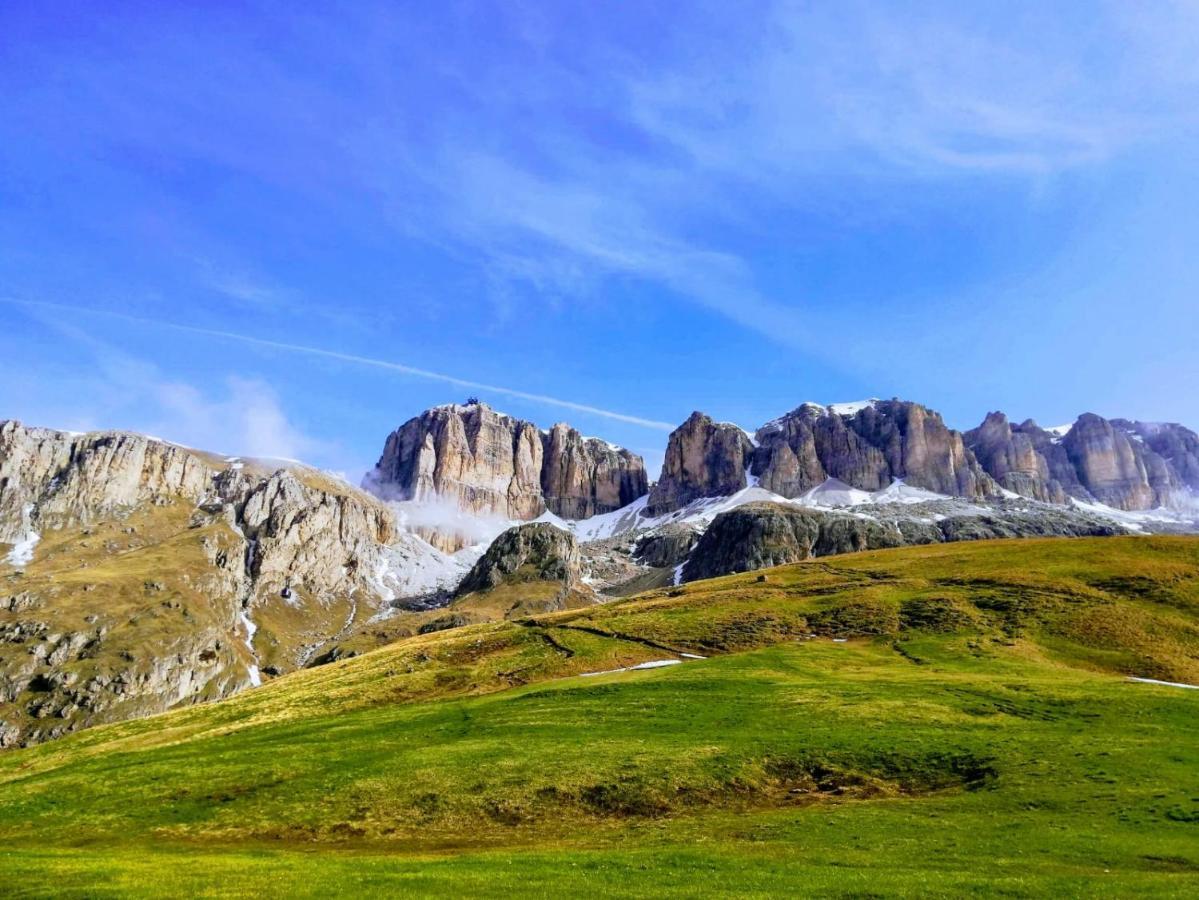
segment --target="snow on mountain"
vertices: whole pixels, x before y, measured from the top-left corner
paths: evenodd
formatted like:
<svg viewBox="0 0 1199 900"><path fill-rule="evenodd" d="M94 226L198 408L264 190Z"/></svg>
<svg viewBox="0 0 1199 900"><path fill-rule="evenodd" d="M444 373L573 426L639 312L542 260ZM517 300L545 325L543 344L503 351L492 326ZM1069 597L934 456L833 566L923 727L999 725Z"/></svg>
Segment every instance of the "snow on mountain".
<svg viewBox="0 0 1199 900"><path fill-rule="evenodd" d="M384 551L384 564L377 577L379 584L392 599L429 596L439 592L453 590L483 553L486 545L475 545L452 554L441 551L411 532L401 531L395 541Z"/></svg>
<svg viewBox="0 0 1199 900"><path fill-rule="evenodd" d="M830 412L837 415L846 416L851 416L856 414L862 410L873 406L879 402L879 398L871 398L864 400L831 404L827 407Z"/></svg>
<svg viewBox="0 0 1199 900"><path fill-rule="evenodd" d="M32 562L35 547L41 536L33 530L27 532L13 544L4 561L14 567L21 568Z"/></svg>
<svg viewBox="0 0 1199 900"><path fill-rule="evenodd" d="M794 499L796 505L821 508L851 507L870 503L874 495L870 492L855 488L836 478L830 478Z"/></svg>
<svg viewBox="0 0 1199 900"><path fill-rule="evenodd" d="M1141 532L1151 532L1166 527L1175 526L1189 529L1199 523L1199 511L1193 508L1188 510L1185 506L1178 509L1169 509L1162 507L1149 510L1122 510L1097 502L1087 502L1071 497L1068 502L1072 508L1106 518L1132 531Z"/></svg>
<svg viewBox="0 0 1199 900"><path fill-rule="evenodd" d="M581 521L566 521L547 513L537 518L572 532L581 543L602 540L625 534L652 530L666 525L683 524L705 527L719 514L749 503L771 502L816 509L842 509L874 505L893 504L906 505L954 499L896 481L877 493L856 489L836 479L832 478L795 499L788 499L758 486L754 478L747 488L728 496L700 498L677 510L655 517L646 515L647 498L643 497L619 510Z"/></svg>
<svg viewBox="0 0 1199 900"><path fill-rule="evenodd" d="M1053 435L1052 443L1056 444L1060 444L1062 440L1074 425L1072 423L1061 425L1053 426L1043 429L1047 432Z"/></svg>

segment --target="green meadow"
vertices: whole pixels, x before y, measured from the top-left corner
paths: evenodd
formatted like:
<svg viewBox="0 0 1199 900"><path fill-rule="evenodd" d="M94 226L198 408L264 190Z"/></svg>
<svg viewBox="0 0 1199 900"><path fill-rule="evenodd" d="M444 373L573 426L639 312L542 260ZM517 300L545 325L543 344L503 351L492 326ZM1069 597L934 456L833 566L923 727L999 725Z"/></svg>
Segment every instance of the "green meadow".
<svg viewBox="0 0 1199 900"><path fill-rule="evenodd" d="M28 897L425 895L818 896L1194 896L1199 893L1199 690L1131 681L1128 675L1199 685L1199 540L1184 537L958 543L851 555L661 590L598 607L421 635L345 661L288 676L223 702L95 729L0 758L0 893ZM607 671L665 659L683 660L660 668Z"/></svg>

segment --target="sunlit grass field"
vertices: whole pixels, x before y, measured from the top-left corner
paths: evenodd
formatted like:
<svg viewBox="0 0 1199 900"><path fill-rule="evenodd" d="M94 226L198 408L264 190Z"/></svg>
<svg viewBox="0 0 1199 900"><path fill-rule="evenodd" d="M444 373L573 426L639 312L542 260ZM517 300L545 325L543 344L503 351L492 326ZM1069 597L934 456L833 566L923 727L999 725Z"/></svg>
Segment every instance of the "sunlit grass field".
<svg viewBox="0 0 1199 900"><path fill-rule="evenodd" d="M933 895L1194 896L1199 890L1199 691L1129 681L1127 674L1199 684L1199 541L1182 537L992 542L894 550L834 558L665 590L600 607L423 635L353 659L290 676L227 701L81 733L53 743L0 756L0 892L17 896L313 896L366 894L692 896L704 894ZM588 674L666 658L685 661L657 669Z"/></svg>

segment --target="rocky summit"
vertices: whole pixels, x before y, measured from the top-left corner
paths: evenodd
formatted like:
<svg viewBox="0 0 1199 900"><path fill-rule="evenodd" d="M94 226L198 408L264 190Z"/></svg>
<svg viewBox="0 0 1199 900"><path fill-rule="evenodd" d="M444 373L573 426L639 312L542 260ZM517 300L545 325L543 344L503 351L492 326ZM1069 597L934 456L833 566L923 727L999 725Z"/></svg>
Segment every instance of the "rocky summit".
<svg viewBox="0 0 1199 900"><path fill-rule="evenodd" d="M660 515L682 507L698 498L732 494L746 487L748 465L754 451L754 445L740 427L727 423L716 423L707 415L696 411L670 435L661 475L650 494L647 509L650 515Z"/></svg>
<svg viewBox="0 0 1199 900"><path fill-rule="evenodd" d="M547 511L564 518L579 519L621 508L648 492L648 479L642 458L600 439L585 437L566 424L557 424L546 432L529 422L498 413L482 402L433 408L405 423L388 437L378 464L363 485L384 499L406 501L442 501L470 514L528 521Z"/></svg>
<svg viewBox="0 0 1199 900"><path fill-rule="evenodd" d="M477 591L491 590L506 583L557 581L571 588L580 581L580 555L576 539L570 534L552 525L544 523L532 523L508 529L499 536L461 582L456 592L458 597Z"/></svg>
<svg viewBox="0 0 1199 900"><path fill-rule="evenodd" d="M831 477L861 490L878 491L899 479L912 486L947 495L978 498L994 493L994 484L965 445L961 434L947 427L939 414L913 402L873 400L859 404L823 407L809 403L760 428L755 435L758 446L754 453L752 472L762 486L786 498L796 497Z"/></svg>
<svg viewBox="0 0 1199 900"><path fill-rule="evenodd" d="M1070 497L1087 502L1097 502L1120 510L1141 510L1189 504L1192 492L1199 489L1199 435L1177 424L1144 423L1120 419L1109 420L1092 413L1084 413L1070 426L1046 430L1031 420L1013 426L1002 412L991 412L980 426L966 433L966 442L986 470L1008 491L1053 503L1065 503Z"/></svg>

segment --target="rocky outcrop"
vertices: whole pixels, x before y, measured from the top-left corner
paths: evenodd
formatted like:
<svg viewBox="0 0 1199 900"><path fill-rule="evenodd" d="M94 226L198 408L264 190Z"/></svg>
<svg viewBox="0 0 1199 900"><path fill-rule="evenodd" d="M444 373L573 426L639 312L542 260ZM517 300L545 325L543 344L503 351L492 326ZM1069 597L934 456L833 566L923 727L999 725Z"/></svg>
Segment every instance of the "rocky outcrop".
<svg viewBox="0 0 1199 900"><path fill-rule="evenodd" d="M585 438L577 431L562 422L553 426L543 438L543 457L541 484L545 504L550 511L564 519L577 520L620 509L648 492L648 477L641 457L596 438Z"/></svg>
<svg viewBox="0 0 1199 900"><path fill-rule="evenodd" d="M463 580L456 591L456 596L461 597L474 592L491 590L503 584L516 584L534 582L559 582L569 589L580 582L580 554L578 545L573 535L547 523L529 523L508 529L496 539Z"/></svg>
<svg viewBox="0 0 1199 900"><path fill-rule="evenodd" d="M258 596L269 596L283 590L316 597L359 591L379 567L384 547L396 538L394 518L386 507L355 491L337 492L306 485L294 472L280 469L264 480L246 476L243 470L226 470L213 480L222 504L228 504L233 523L248 542L246 566Z"/></svg>
<svg viewBox="0 0 1199 900"><path fill-rule="evenodd" d="M396 535L391 512L375 499L310 468L275 470L250 461L229 460L138 435L121 433L73 434L0 422L0 543L25 542L28 553L0 555L0 728L9 744L37 742L83 727L162 711L175 705L219 698L258 682L261 673L292 670L361 615L364 619L387 598L377 582L385 547Z"/></svg>
<svg viewBox="0 0 1199 900"><path fill-rule="evenodd" d="M699 529L686 525L662 526L649 533L642 535L636 540L631 557L640 565L652 568L674 567L686 560L700 538Z"/></svg>
<svg viewBox="0 0 1199 900"><path fill-rule="evenodd" d="M194 451L136 434L120 432L77 434L41 428L30 428L12 420L0 423L0 541L32 528L56 528L87 523L125 512L144 504L161 504L175 500L198 501L210 487L215 471Z"/></svg>
<svg viewBox="0 0 1199 900"><path fill-rule="evenodd" d="M697 411L670 435L660 478L650 493L647 508L648 515L655 516L680 509L695 499L733 494L747 486L747 472L754 449L753 444L743 430L732 424L715 422L707 415Z"/></svg>
<svg viewBox="0 0 1199 900"><path fill-rule="evenodd" d="M1069 429L1044 430L1030 420L1018 426L1010 425L1004 413L991 412L981 426L967 433L966 441L984 468L1005 488L1023 496L1054 503L1065 503L1070 496L1088 502L1100 502L1125 511L1192 503L1188 493L1199 489L1199 435L1177 424L1155 424L1118 419L1110 421L1092 413L1083 414Z"/></svg>
<svg viewBox="0 0 1199 900"><path fill-rule="evenodd" d="M900 479L910 485L946 495L979 498L994 493L995 486L966 446L960 434L945 425L939 414L918 404L898 400L876 401L844 407L806 404L759 429L755 436L758 446L753 456L752 474L758 478L761 487L788 498L796 497L832 477L860 490L877 491Z"/></svg>
<svg viewBox="0 0 1199 900"><path fill-rule="evenodd" d="M1113 418L1111 425L1126 434L1129 438L1160 458L1173 470L1174 480L1193 491L1199 491L1199 434L1176 423L1152 423Z"/></svg>
<svg viewBox="0 0 1199 900"><path fill-rule="evenodd" d="M364 486L388 500L447 501L459 509L475 515L494 515L516 519L533 519L546 509L541 489L543 448L540 431L533 424L508 417L481 403L435 407L408 421L387 438L380 461Z"/></svg>
<svg viewBox="0 0 1199 900"><path fill-rule="evenodd" d="M988 539L1055 536L1108 536L1125 533L1119 526L1101 518L1042 507L1038 509L1000 502L991 514L903 515L900 509L892 516L883 511L875 518L806 509L779 503L754 503L735 508L716 517L696 545L682 571L682 581L691 581L802 561L814 557L919 544Z"/></svg>
<svg viewBox="0 0 1199 900"><path fill-rule="evenodd" d="M1044 502L1060 504L1067 502L1069 496L1087 497L1065 448L1060 444L1060 438L1041 428L1031 420L1013 426L1005 414L997 411L989 413L982 424L964 435L966 445L975 455L983 469L1005 489L1020 495Z"/></svg>
<svg viewBox="0 0 1199 900"><path fill-rule="evenodd" d="M577 519L621 508L646 493L648 487L644 463L638 455L593 438L585 438L574 429L561 423L544 433L531 423L496 412L482 402L436 407L405 423L388 437L380 461L363 486L387 500L447 502L457 509L476 515L529 520L548 510L564 518Z"/></svg>
<svg viewBox="0 0 1199 900"><path fill-rule="evenodd" d="M1101 502L1119 509L1148 509L1158 504L1158 491L1150 484L1149 475L1141 454L1137 452L1128 436L1113 427L1110 422L1097 415L1087 413L1080 416L1063 438L1062 444L1075 468L1080 481L1090 494Z"/></svg>
<svg viewBox="0 0 1199 900"><path fill-rule="evenodd" d="M821 555L902 545L905 541L899 533L874 521L820 512L774 503L753 503L731 510L716 517L700 539L682 571L682 579L686 582L797 562Z"/></svg>

